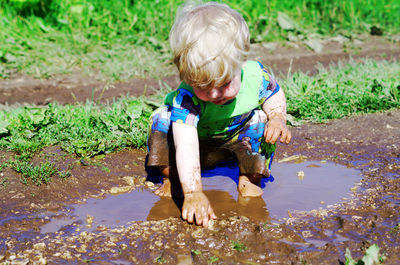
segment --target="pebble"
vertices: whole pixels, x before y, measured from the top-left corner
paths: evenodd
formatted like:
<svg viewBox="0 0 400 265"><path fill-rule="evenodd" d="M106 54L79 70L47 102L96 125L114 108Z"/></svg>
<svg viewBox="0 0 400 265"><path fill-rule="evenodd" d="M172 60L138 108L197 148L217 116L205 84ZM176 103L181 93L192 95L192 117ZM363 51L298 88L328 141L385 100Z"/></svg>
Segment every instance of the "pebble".
<svg viewBox="0 0 400 265"><path fill-rule="evenodd" d="M93 222L94 218L93 216L89 215L87 215L86 220L86 221L89 227L90 226L91 226Z"/></svg>
<svg viewBox="0 0 400 265"><path fill-rule="evenodd" d="M154 187L154 183L149 181L147 181L146 180L145 185L150 188L153 187Z"/></svg>
<svg viewBox="0 0 400 265"><path fill-rule="evenodd" d="M131 186L124 186L122 187L113 187L110 189L110 193L113 194L118 194L125 193L131 190Z"/></svg>
<svg viewBox="0 0 400 265"><path fill-rule="evenodd" d="M177 258L177 264L180 265L188 265L193 264L193 261L191 255L178 255Z"/></svg>
<svg viewBox="0 0 400 265"><path fill-rule="evenodd" d="M135 184L135 178L133 177L128 176L121 178L130 186L134 186Z"/></svg>
<svg viewBox="0 0 400 265"><path fill-rule="evenodd" d="M297 174L297 176L299 180L303 180L305 175L304 171L298 171Z"/></svg>
<svg viewBox="0 0 400 265"><path fill-rule="evenodd" d="M38 243L33 245L33 248L37 250L44 250L46 247L45 243L41 242L43 243Z"/></svg>
<svg viewBox="0 0 400 265"><path fill-rule="evenodd" d="M307 230L303 231L302 230L302 235L305 239L306 238L312 237L312 235L311 231Z"/></svg>
<svg viewBox="0 0 400 265"><path fill-rule="evenodd" d="M200 238L204 236L204 230L201 228L199 228L197 229L191 233L192 237L196 238Z"/></svg>

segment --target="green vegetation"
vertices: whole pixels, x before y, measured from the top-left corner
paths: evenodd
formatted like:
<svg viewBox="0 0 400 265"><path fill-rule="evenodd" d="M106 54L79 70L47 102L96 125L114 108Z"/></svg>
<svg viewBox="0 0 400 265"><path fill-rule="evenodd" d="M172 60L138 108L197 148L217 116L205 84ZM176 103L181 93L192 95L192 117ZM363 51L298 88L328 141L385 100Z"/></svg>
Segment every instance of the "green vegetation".
<svg viewBox="0 0 400 265"><path fill-rule="evenodd" d="M214 256L210 256L212 257L209 257L208 262L208 264L211 264L209 265L213 264L219 260L219 258Z"/></svg>
<svg viewBox="0 0 400 265"><path fill-rule="evenodd" d="M397 224L392 228L391 229L389 232L391 233L389 234L395 234L395 235L399 233L400 229L400 222Z"/></svg>
<svg viewBox="0 0 400 265"><path fill-rule="evenodd" d="M126 98L108 105L102 105L89 102L83 104L62 106L55 104L50 104L45 107L21 107L14 109L0 111L0 138L0 149L14 152L15 157L2 165L0 170L7 166L22 174L22 183L28 184L28 178L36 185L47 184L52 176L57 175L62 178L69 176L69 170L58 170L53 164L46 162L35 165L29 162L33 155L47 146L60 145L63 150L80 158L83 163L96 164L94 161L84 162L90 158L129 146L140 148L145 144L147 133L147 125L149 117L153 109L152 103L145 103L144 99ZM103 171L108 169L103 167Z"/></svg>
<svg viewBox="0 0 400 265"><path fill-rule="evenodd" d="M16 71L43 78L62 73L69 73L75 70L83 70L99 79L114 80L125 80L133 77L144 76L161 77L172 72L168 42L168 33L173 22L176 10L183 0L136 1L130 0L113 1L89 0L5 0L0 2L0 73L0 77L5 78ZM266 1L223 0L228 4L242 13L249 25L253 42L284 40L294 35L304 39L341 34L351 38L355 34L368 33L388 35L399 32L400 18L400 2L396 0L358 0L340 1L297 0L283 1L274 0Z"/></svg>
<svg viewBox="0 0 400 265"><path fill-rule="evenodd" d="M198 256L198 255L202 255L202 252L201 251L196 249L192 249L191 252L192 254Z"/></svg>
<svg viewBox="0 0 400 265"><path fill-rule="evenodd" d="M20 107L10 111L4 110L0 112L0 119L2 120L0 148L12 151L24 157L31 157L33 153L40 151L43 147L58 144L69 153L74 153L79 157L86 158L116 150L128 146L140 147L145 145L147 122L152 110L151 106L142 99L126 98L108 105L102 105L89 102L83 104L62 106L52 103L45 107Z"/></svg>
<svg viewBox="0 0 400 265"><path fill-rule="evenodd" d="M396 62L365 60L361 63L352 62L329 68L320 68L319 73L314 76L309 76L303 73L298 73L290 74L281 84L285 91L288 103L288 113L297 119L307 120L315 122L321 122L330 119L334 119L346 117L358 113L370 113L400 107L400 82L398 78L400 75L400 64Z"/></svg>
<svg viewBox="0 0 400 265"><path fill-rule="evenodd" d="M27 178L30 178L35 185L40 186L41 184L45 184L49 183L52 176L59 172L53 163L45 162L35 166L25 160L20 160L16 159L9 162L10 166L16 171L21 174L23 183L28 184Z"/></svg>
<svg viewBox="0 0 400 265"><path fill-rule="evenodd" d="M155 259L155 263L160 263L161 264L166 262L166 259L164 257L160 256Z"/></svg>
<svg viewBox="0 0 400 265"><path fill-rule="evenodd" d="M358 260L357 262L352 258L350 250L347 247L345 255L346 261L345 265L376 265L381 264L384 260L384 256L380 255L379 254L379 247L375 244L373 244L366 250L365 254L362 259Z"/></svg>
<svg viewBox="0 0 400 265"><path fill-rule="evenodd" d="M219 260L219 258L215 256L211 256L206 260L206 258L200 250L192 249L191 251L192 255L198 256L205 261L207 261L208 262L206 263L210 265L213 264Z"/></svg>
<svg viewBox="0 0 400 265"><path fill-rule="evenodd" d="M240 252L244 252L247 248L243 243L236 241L232 240L231 243L231 247L232 249L237 251Z"/></svg>

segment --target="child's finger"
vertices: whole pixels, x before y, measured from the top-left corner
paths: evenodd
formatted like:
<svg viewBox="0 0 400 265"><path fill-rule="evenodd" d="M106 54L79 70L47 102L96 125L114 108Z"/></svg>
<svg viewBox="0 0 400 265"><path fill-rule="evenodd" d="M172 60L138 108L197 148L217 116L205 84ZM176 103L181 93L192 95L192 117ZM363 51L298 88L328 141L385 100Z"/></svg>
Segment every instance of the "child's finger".
<svg viewBox="0 0 400 265"><path fill-rule="evenodd" d="M289 144L291 140L291 134L290 130L285 130L285 134L284 143Z"/></svg>
<svg viewBox="0 0 400 265"><path fill-rule="evenodd" d="M217 219L217 217L213 210L211 206L208 208L208 216L209 214L210 218L215 219Z"/></svg>
<svg viewBox="0 0 400 265"><path fill-rule="evenodd" d="M204 227L204 223L207 222L208 217L206 216L208 215L203 214L203 209L199 210L201 211L196 211L195 214L196 224L199 225L203 225Z"/></svg>
<svg viewBox="0 0 400 265"><path fill-rule="evenodd" d="M203 217L202 222L197 225L202 225L204 227L208 227L208 221L209 219L207 215Z"/></svg>
<svg viewBox="0 0 400 265"><path fill-rule="evenodd" d="M186 220L188 221L186 222L193 223L194 219L194 212L192 209L188 211L187 218Z"/></svg>
<svg viewBox="0 0 400 265"><path fill-rule="evenodd" d="M280 133L280 130L276 128L270 128L267 132L267 137L266 135L265 141L272 144L276 144L275 143L279 137Z"/></svg>
<svg viewBox="0 0 400 265"><path fill-rule="evenodd" d="M275 129L272 136L271 141L272 144L275 144L281 134L281 130L277 129Z"/></svg>
<svg viewBox="0 0 400 265"><path fill-rule="evenodd" d="M272 127L268 127L266 131L265 130L265 134L264 137L266 142L270 142L273 134L273 129Z"/></svg>
<svg viewBox="0 0 400 265"><path fill-rule="evenodd" d="M288 143L288 139L290 131L288 130L283 130L281 135L280 142L283 143Z"/></svg>

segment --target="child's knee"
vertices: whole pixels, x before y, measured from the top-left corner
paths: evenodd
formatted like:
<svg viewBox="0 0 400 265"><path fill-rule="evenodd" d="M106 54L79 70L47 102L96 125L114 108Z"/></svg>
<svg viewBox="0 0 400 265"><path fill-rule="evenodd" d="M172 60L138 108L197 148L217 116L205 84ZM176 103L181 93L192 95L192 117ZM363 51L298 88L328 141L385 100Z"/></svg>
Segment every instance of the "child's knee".
<svg viewBox="0 0 400 265"><path fill-rule="evenodd" d="M245 174L245 175L249 180L251 183L255 184L259 184L263 176L262 174L254 173L250 174Z"/></svg>
<svg viewBox="0 0 400 265"><path fill-rule="evenodd" d="M163 176L163 177L168 178L174 177L178 175L176 167L170 166L159 166L158 168L160 172Z"/></svg>
<svg viewBox="0 0 400 265"><path fill-rule="evenodd" d="M170 166L159 166L159 168L158 166L159 170L163 176L164 177L169 178L170 174Z"/></svg>

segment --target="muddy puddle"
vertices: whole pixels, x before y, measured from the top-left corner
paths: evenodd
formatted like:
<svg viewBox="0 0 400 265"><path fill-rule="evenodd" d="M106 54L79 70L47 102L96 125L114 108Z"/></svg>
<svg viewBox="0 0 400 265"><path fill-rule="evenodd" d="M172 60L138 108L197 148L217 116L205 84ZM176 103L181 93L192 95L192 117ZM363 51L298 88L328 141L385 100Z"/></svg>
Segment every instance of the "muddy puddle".
<svg viewBox="0 0 400 265"><path fill-rule="evenodd" d="M231 216L235 215L244 216L257 221L270 221L279 222L298 212L328 207L344 200L351 195L351 188L357 185L361 178L360 171L331 162L323 161L303 161L299 163L275 163L272 169L273 177L263 181L262 186L264 193L262 197L252 198L245 198L240 196L237 191L238 172L236 165L230 165L203 172L203 184L205 192L218 216ZM124 225L128 225L130 221L163 220L172 217L180 217L180 211L171 198L160 198L147 188L140 188L130 192L118 195L108 195L102 199L89 198L84 204L72 205L62 212L48 214L50 221L40 228L41 233L50 233L59 231L72 232L79 228L80 231L93 231L99 226L114 227Z"/></svg>

